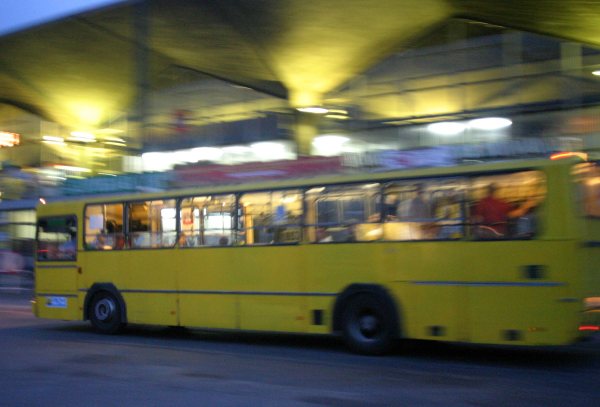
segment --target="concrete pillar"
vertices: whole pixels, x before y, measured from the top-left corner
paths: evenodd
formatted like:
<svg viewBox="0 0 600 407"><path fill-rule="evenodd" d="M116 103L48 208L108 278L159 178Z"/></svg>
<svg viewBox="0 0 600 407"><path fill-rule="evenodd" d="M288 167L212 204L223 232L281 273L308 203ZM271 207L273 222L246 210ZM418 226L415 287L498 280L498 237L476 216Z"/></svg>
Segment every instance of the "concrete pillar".
<svg viewBox="0 0 600 407"><path fill-rule="evenodd" d="M133 116L131 121L134 128L134 139L131 144L131 148L143 148L143 144L147 141L148 117L149 110L150 84L150 6L149 0L135 0L133 4L133 31L134 35L133 50L133 65L135 92L135 102Z"/></svg>
<svg viewBox="0 0 600 407"><path fill-rule="evenodd" d="M319 130L319 124L323 116L323 113L312 113L296 110L301 108L321 106L323 96L321 93L301 90L290 90L289 95L289 101L290 105L295 111L295 122L293 128L293 134L297 149L298 156L311 156L312 143Z"/></svg>
<svg viewBox="0 0 600 407"><path fill-rule="evenodd" d="M312 143L315 137L318 133L318 125L322 118L323 114L307 113L296 110L294 128L294 137L296 144L298 156L310 156L311 154Z"/></svg>

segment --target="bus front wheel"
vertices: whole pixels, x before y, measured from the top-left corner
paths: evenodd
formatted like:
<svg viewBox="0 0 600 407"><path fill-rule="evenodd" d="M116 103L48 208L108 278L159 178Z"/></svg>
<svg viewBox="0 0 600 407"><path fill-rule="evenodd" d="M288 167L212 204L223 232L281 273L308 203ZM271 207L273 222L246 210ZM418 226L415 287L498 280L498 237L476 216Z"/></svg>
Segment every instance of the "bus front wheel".
<svg viewBox="0 0 600 407"><path fill-rule="evenodd" d="M101 291L95 294L90 303L89 316L94 331L104 334L112 334L116 333L125 325L122 321L122 311L118 302L114 295L107 291Z"/></svg>
<svg viewBox="0 0 600 407"><path fill-rule="evenodd" d="M393 323L387 310L386 304L379 296L369 293L362 293L354 296L349 299L344 309L342 319L342 327L344 339L349 348L358 353L369 355L380 355L389 351L393 343L394 335Z"/></svg>

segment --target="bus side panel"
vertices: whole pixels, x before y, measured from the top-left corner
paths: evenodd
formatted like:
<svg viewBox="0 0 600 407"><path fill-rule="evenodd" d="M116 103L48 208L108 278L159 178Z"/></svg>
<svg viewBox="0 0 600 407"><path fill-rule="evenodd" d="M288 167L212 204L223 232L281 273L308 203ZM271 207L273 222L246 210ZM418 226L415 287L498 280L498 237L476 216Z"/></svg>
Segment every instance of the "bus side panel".
<svg viewBox="0 0 600 407"><path fill-rule="evenodd" d="M135 323L176 326L178 325L177 295L173 293L124 292L122 294L127 307L127 314L128 322Z"/></svg>
<svg viewBox="0 0 600 407"><path fill-rule="evenodd" d="M293 246L249 247L233 248L240 253L231 257L231 264L236 280L234 287L241 292L239 298L239 320L241 329L252 330L299 332L307 332L307 325L306 296L300 295L304 290L301 278L301 260L302 246L292 245Z"/></svg>
<svg viewBox="0 0 600 407"><path fill-rule="evenodd" d="M301 253L300 266L304 273L303 280L306 292L312 294L307 300L307 306L308 332L321 333L331 332L334 306L338 295L351 284L379 284L388 289L389 277L383 263L383 256L384 248L382 244L374 243L325 243L321 244L307 244L300 247Z"/></svg>
<svg viewBox="0 0 600 407"><path fill-rule="evenodd" d="M395 283L394 293L401 302L401 322L402 336L415 339L458 341L466 342L470 340L468 331L465 329L467 316L465 309L467 291L466 287L455 285L424 285L411 282Z"/></svg>
<svg viewBox="0 0 600 407"><path fill-rule="evenodd" d="M77 276L77 268L74 264L64 265L48 265L44 264L43 266L38 266L35 273L36 287L39 287L40 292L51 293L68 293L73 294L77 292L78 285Z"/></svg>
<svg viewBox="0 0 600 407"><path fill-rule="evenodd" d="M139 250L88 252L84 273L88 287L97 282L108 282L113 283L123 296L126 304L128 321L134 323L142 323L168 325L178 325L178 320L176 266L176 250L157 250Z"/></svg>
<svg viewBox="0 0 600 407"><path fill-rule="evenodd" d="M79 308L80 307L78 298L74 295L48 294L38 294L36 296L36 305L34 308L37 317L42 318L68 320L83 320L83 315Z"/></svg>
<svg viewBox="0 0 600 407"><path fill-rule="evenodd" d="M45 263L42 265L38 264L35 274L36 296L36 316L42 318L72 320L79 320L83 319L82 313L79 309L80 305L77 297L78 277L77 267L75 263L59 263L49 264Z"/></svg>
<svg viewBox="0 0 600 407"><path fill-rule="evenodd" d="M513 287L509 289L502 287L470 287L470 304L472 311L471 329L473 342L494 344L537 345L554 345L570 343L578 337L578 327L576 321L577 305L573 304L562 303L556 300L567 296L568 290L563 287Z"/></svg>
<svg viewBox="0 0 600 407"><path fill-rule="evenodd" d="M578 322L581 304L571 300L577 296L580 274L577 261L574 257L574 241L504 241L472 242L472 252L477 253L470 265L473 275L469 289L470 326L472 334L472 340L479 343L540 345L561 344L574 341L579 335Z"/></svg>
<svg viewBox="0 0 600 407"><path fill-rule="evenodd" d="M384 259L394 284L397 300L401 306L402 334L410 338L465 341L469 340L467 325L468 319L466 289L461 283L468 280L468 255L464 241L405 241L407 242L385 243Z"/></svg>
<svg viewBox="0 0 600 407"><path fill-rule="evenodd" d="M238 296L235 292L237 284L237 269L233 268L232 257L240 257L243 252L240 248L224 247L222 248L181 248L175 250L177 255L176 264L178 284L181 291L179 298L180 314L180 325L185 326L228 329L236 329L238 325Z"/></svg>

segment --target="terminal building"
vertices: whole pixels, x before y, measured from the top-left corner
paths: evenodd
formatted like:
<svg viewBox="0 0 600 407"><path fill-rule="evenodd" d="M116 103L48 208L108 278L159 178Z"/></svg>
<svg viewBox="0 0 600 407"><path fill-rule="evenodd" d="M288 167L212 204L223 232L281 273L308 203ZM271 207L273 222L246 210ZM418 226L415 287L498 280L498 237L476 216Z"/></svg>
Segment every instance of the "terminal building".
<svg viewBox="0 0 600 407"><path fill-rule="evenodd" d="M271 0L256 2L230 0L226 2L173 0L125 1L0 37L0 195L1 227L5 237L26 250L35 233L33 209L38 199L71 194L161 189L189 185L177 178L180 173L209 166L257 166L308 158L316 160L331 169L340 164L353 166L385 152L450 147L455 156L477 158L477 146L496 146L498 156L509 156L516 144L540 145L539 153L547 153L547 148L593 152L600 150L600 4L531 0L494 2L430 0L411 1Z"/></svg>

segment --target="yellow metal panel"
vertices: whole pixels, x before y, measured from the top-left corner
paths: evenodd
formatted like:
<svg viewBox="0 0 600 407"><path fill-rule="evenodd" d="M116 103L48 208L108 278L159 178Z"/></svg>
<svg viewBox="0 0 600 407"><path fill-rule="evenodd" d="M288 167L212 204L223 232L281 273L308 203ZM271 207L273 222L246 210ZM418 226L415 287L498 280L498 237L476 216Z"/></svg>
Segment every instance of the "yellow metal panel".
<svg viewBox="0 0 600 407"><path fill-rule="evenodd" d="M566 343L573 340L579 336L577 320L577 305L572 303L560 302L556 299L566 297L567 289L563 287L469 287L469 308L471 316L472 338L473 342L499 344L517 344L542 345ZM519 330L522 336L521 340L510 342L505 335L508 330Z"/></svg>
<svg viewBox="0 0 600 407"><path fill-rule="evenodd" d="M329 296L328 297L322 296L314 296L310 297L307 297L307 308L308 332L321 334L330 333L332 328L334 303L336 298ZM322 310L322 325L313 325L313 310Z"/></svg>
<svg viewBox="0 0 600 407"><path fill-rule="evenodd" d="M465 288L457 285L451 286L437 285L439 286L417 285L410 283L401 283L397 289L401 314L402 334L408 338L456 341L468 341L467 333L460 328L466 325L467 315L464 294ZM440 327L439 336L433 336L431 327Z"/></svg>
<svg viewBox="0 0 600 407"><path fill-rule="evenodd" d="M48 293L73 293L77 291L77 279L78 275L77 268L72 264L50 264L44 263L42 267L37 267L35 276L37 292Z"/></svg>
<svg viewBox="0 0 600 407"><path fill-rule="evenodd" d="M278 331L287 332L305 332L308 323L304 309L303 302L304 297L249 295L244 296L240 296L240 328L248 330Z"/></svg>
<svg viewBox="0 0 600 407"><path fill-rule="evenodd" d="M127 313L128 321L134 323L154 324L161 325L175 326L179 325L178 320L178 312L177 297L174 293L170 294L158 293L139 293L123 292L122 294L127 307Z"/></svg>
<svg viewBox="0 0 600 407"><path fill-rule="evenodd" d="M257 330L280 331L305 332L307 325L306 301L304 297L295 294L303 293L303 286L301 278L302 272L300 260L301 247L295 246L248 247L237 248L236 255L230 257L231 272L237 282L231 286L237 291L241 292L239 299L239 311L240 327L244 329ZM258 293L276 294L278 295L258 295Z"/></svg>
<svg viewBox="0 0 600 407"><path fill-rule="evenodd" d="M184 326L225 329L234 329L238 328L237 319L237 295L217 294L186 293L179 295L180 325Z"/></svg>
<svg viewBox="0 0 600 407"><path fill-rule="evenodd" d="M42 295L36 295L37 316L41 318L68 320L82 320L82 313L79 308L79 301L77 297L66 297L59 294L51 297ZM56 302L57 298L60 302ZM59 303L64 301L64 304Z"/></svg>

